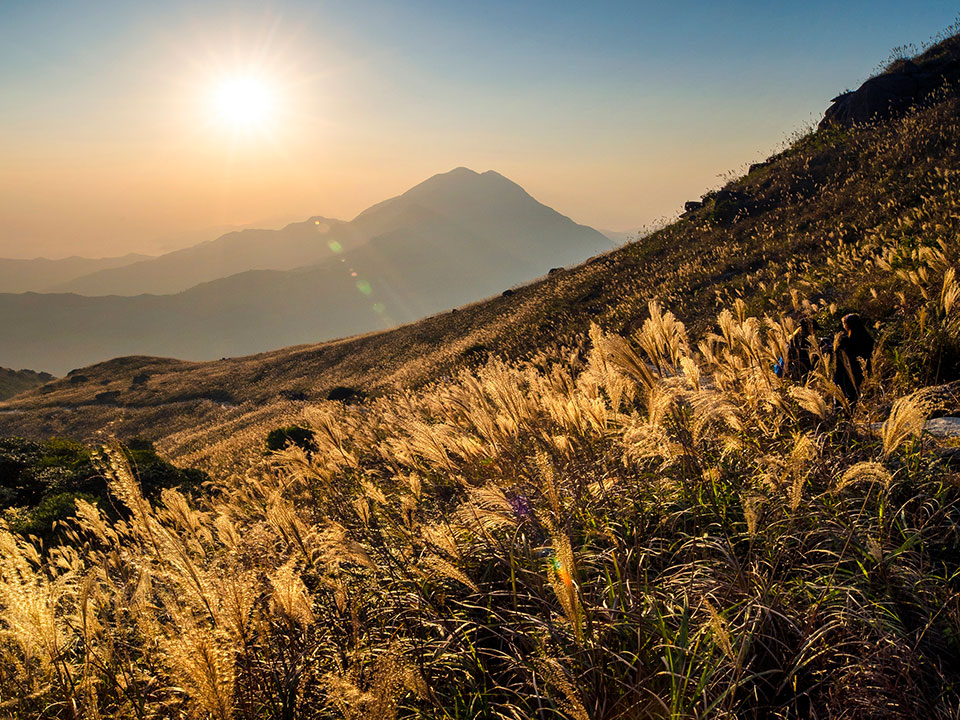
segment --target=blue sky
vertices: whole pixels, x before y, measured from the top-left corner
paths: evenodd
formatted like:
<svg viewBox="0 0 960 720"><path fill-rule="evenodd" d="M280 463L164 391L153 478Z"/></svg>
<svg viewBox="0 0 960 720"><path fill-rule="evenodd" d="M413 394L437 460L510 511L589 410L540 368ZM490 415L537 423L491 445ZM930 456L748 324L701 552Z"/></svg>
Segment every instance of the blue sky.
<svg viewBox="0 0 960 720"><path fill-rule="evenodd" d="M957 19L958 6L944 2L757 3L621 2L185 2L7 1L0 5L0 151L7 159L0 168L0 256L111 254L125 249L151 252L210 226L321 214L349 218L368 205L458 165L497 170L520 183L537 198L582 222L605 228L634 229L675 213L683 202L720 183L720 176L766 156L795 131L816 121L833 95L859 84L884 63L895 46L924 43ZM204 117L202 97L216 77L256 66L278 88L276 115L262 137L237 138Z"/></svg>

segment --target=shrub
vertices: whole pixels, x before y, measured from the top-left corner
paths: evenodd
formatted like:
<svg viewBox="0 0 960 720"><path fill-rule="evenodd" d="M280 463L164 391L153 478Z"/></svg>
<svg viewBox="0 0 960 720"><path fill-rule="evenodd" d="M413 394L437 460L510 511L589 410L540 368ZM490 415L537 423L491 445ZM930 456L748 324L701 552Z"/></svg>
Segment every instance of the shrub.
<svg viewBox="0 0 960 720"><path fill-rule="evenodd" d="M271 430L266 439L266 444L268 451L276 452L282 450L291 444L299 447L306 451L312 451L316 450L313 431L308 428L300 426L288 426Z"/></svg>
<svg viewBox="0 0 960 720"><path fill-rule="evenodd" d="M346 403L354 403L362 401L367 395L361 390L347 386L334 386L327 394L327 399L333 401L338 401Z"/></svg>
<svg viewBox="0 0 960 720"><path fill-rule="evenodd" d="M42 501L35 507L29 510L20 521L11 524L11 529L23 535L34 535L44 540L45 544L49 545L51 540L57 537L57 526L75 515L76 507L76 500L80 499L95 504L99 498L89 493L66 492L45 496Z"/></svg>
<svg viewBox="0 0 960 720"><path fill-rule="evenodd" d="M48 538L52 522L73 514L72 497L95 500L112 515L115 504L109 497L106 485L90 448L72 439L55 437L41 444L14 437L0 438L0 509L21 508L17 515L21 519L12 527ZM141 490L148 499L156 500L164 488L176 488L185 492L195 491L206 479L206 474L196 469L180 469L163 460L156 452L150 441L140 437L131 439L122 451L126 461L134 468Z"/></svg>

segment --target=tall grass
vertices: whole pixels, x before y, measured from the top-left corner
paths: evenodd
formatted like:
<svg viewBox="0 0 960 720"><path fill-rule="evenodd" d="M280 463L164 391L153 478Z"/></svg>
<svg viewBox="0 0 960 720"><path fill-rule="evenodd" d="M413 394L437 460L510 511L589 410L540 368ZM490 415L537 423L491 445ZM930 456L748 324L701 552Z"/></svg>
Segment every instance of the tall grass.
<svg viewBox="0 0 960 720"><path fill-rule="evenodd" d="M948 468L937 465L918 434L929 405L925 391L896 402L879 435L867 426L892 376L874 377L851 423L832 398L827 366L801 386L780 380L771 370L790 325L749 314L742 302L719 314L715 331L695 348L672 313L651 302L648 319L630 340L593 328L585 354L562 361L541 356L515 365L496 360L420 391L373 400L358 414L324 402L303 416L315 432L315 452L292 446L196 505L171 489L152 505L118 448L105 448L100 463L123 519L109 522L101 509L80 500L70 544L46 549L0 529L1 707L18 716L255 718L332 717L684 718L703 717L954 717L959 710L958 499Z"/></svg>

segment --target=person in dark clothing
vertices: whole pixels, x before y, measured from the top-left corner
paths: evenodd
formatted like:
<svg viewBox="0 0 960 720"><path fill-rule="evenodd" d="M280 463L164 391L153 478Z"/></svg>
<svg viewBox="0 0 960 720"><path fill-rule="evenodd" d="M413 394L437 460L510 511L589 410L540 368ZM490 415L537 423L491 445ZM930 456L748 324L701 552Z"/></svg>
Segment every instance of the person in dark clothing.
<svg viewBox="0 0 960 720"><path fill-rule="evenodd" d="M859 397L865 373L870 371L874 346L874 341L866 329L862 318L858 314L852 313L842 317L843 331L837 335L834 344L836 367L834 374L834 383L839 387L851 404L855 404Z"/></svg>
<svg viewBox="0 0 960 720"><path fill-rule="evenodd" d="M785 367L785 376L796 382L804 382L813 368L814 358L813 354L817 346L816 327L816 321L810 317L805 317L800 320L799 326L790 337L787 348Z"/></svg>

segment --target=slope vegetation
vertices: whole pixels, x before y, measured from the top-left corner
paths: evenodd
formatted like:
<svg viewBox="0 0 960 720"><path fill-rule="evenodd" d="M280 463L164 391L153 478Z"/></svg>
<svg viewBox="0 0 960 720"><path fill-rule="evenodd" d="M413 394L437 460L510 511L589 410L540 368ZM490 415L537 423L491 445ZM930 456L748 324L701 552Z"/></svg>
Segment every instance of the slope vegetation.
<svg viewBox="0 0 960 720"><path fill-rule="evenodd" d="M894 238L919 252L915 232L940 226L935 235L946 242L956 221L951 214L960 161L957 145L957 100L951 96L881 124L850 129L824 129L801 138L790 148L711 197L697 210L652 236L574 268L562 270L514 292L385 332L209 363L157 362L157 368L144 367L142 358L120 359L76 372L84 381L69 378L8 406L28 414L20 432L90 434L110 423L122 434L149 433L177 457L209 454L243 428L265 433L259 423L280 423L338 386L354 387L375 395L418 386L490 356L518 358L579 347L592 321L612 331L629 333L644 320L647 300L658 297L697 335L713 327L715 307L742 297L751 312L785 313L808 302L817 305L825 327L834 328L841 313L856 308L874 321L876 330L889 333L892 342L903 338L898 291L875 258L883 239ZM273 302L303 302L291 286L291 294L273 287ZM935 368L923 366L913 372L927 377ZM186 427L190 432L174 441L172 436ZM144 383L132 382L137 375L150 376ZM0 419L12 429L13 419Z"/></svg>

